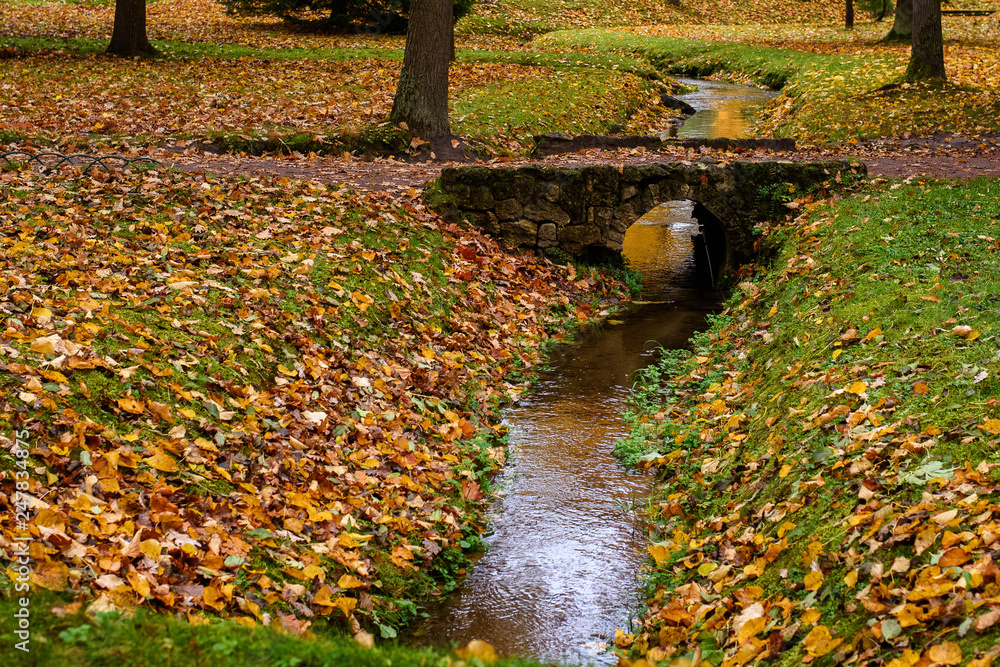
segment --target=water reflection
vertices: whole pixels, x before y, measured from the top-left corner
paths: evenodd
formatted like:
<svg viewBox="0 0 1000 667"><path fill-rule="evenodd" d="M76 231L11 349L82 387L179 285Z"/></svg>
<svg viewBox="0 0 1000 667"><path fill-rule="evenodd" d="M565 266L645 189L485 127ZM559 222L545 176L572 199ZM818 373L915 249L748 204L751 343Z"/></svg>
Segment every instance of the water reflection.
<svg viewBox="0 0 1000 667"><path fill-rule="evenodd" d="M636 531L627 508L644 497L650 484L646 476L620 468L611 453L615 441L626 433L621 421L633 371L650 363L658 346L682 347L693 332L703 324L705 314L717 306L717 294L694 287L690 236L697 224L690 218L691 204L677 202L658 208L631 227L625 239L625 255L644 276L643 302L621 322L607 324L603 330L553 358L553 370L543 374L531 396L505 412L514 458L501 480L506 492L495 508L494 533L488 540L490 547L460 590L433 610L429 621L416 632L415 642L431 644L465 643L473 639L487 640L503 654L526 654L539 658L581 662L614 663L614 658L600 652L603 643L612 641L615 627L627 627L629 610L638 608L636 573L645 557L643 537Z"/></svg>
<svg viewBox="0 0 1000 667"><path fill-rule="evenodd" d="M750 126L749 114L762 104L776 96L778 92L721 82L678 78L679 82L689 86L698 86L698 91L678 97L695 108L698 112L686 120L676 136L683 138L741 138L747 136Z"/></svg>

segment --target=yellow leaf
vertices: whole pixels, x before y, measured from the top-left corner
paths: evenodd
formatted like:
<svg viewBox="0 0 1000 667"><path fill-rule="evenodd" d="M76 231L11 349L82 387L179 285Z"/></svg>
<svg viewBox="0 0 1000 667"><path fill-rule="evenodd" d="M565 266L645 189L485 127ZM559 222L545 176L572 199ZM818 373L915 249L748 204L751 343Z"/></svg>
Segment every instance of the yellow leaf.
<svg viewBox="0 0 1000 667"><path fill-rule="evenodd" d="M341 547L348 548L354 548L362 546L373 536L369 535L364 535L344 532L339 534L338 539L338 543Z"/></svg>
<svg viewBox="0 0 1000 667"><path fill-rule="evenodd" d="M189 408L180 408L178 411L181 415L189 419L196 419L198 414Z"/></svg>
<svg viewBox="0 0 1000 667"><path fill-rule="evenodd" d="M1000 419L987 419L984 424L979 427L982 430L994 435L1000 435Z"/></svg>
<svg viewBox="0 0 1000 667"><path fill-rule="evenodd" d="M769 619L766 615L761 617L753 618L744 623L737 636L737 643L741 644L747 641L761 632L766 628Z"/></svg>
<svg viewBox="0 0 1000 667"><path fill-rule="evenodd" d="M143 541L139 545L140 552L155 561L161 556L161 545L156 539L148 539Z"/></svg>
<svg viewBox="0 0 1000 667"><path fill-rule="evenodd" d="M34 571L30 575L30 582L34 585L50 590L57 591L64 591L68 585L69 569L65 563L56 561L44 561L36 566Z"/></svg>
<svg viewBox="0 0 1000 667"><path fill-rule="evenodd" d="M810 625L815 624L819 620L821 616L821 612L814 608L810 608L803 613L801 619L804 624Z"/></svg>
<svg viewBox="0 0 1000 667"><path fill-rule="evenodd" d="M36 307L32 309L31 315L39 324L44 325L49 323L53 316L53 312L46 308L40 307Z"/></svg>
<svg viewBox="0 0 1000 667"><path fill-rule="evenodd" d="M787 477L790 473L792 469L792 465L784 464L778 474L779 478L783 478Z"/></svg>
<svg viewBox="0 0 1000 667"><path fill-rule="evenodd" d="M854 394L859 395L865 392L868 386L863 382L858 381L854 383L849 387L847 389L848 392Z"/></svg>
<svg viewBox="0 0 1000 667"><path fill-rule="evenodd" d="M777 535L779 539L784 537L787 533L795 528L797 524L790 522L785 521L779 528L777 532Z"/></svg>
<svg viewBox="0 0 1000 667"><path fill-rule="evenodd" d="M854 569L845 576L843 581L849 588L853 588L857 584L858 578L858 570Z"/></svg>
<svg viewBox="0 0 1000 667"><path fill-rule="evenodd" d="M339 579L337 583L338 587L345 589L349 589L364 586L363 582L354 576L349 574L344 574Z"/></svg>
<svg viewBox="0 0 1000 667"><path fill-rule="evenodd" d="M315 594L312 601L313 604L327 607L331 607L335 606L331 596L332 592L329 586L324 585Z"/></svg>
<svg viewBox="0 0 1000 667"><path fill-rule="evenodd" d="M669 558L671 551L661 544L653 544L646 547L654 559L657 565L659 565Z"/></svg>
<svg viewBox="0 0 1000 667"><path fill-rule="evenodd" d="M145 409L145 405L140 401L138 401L131 397L126 396L117 400L117 405L123 410L130 413L139 415L144 413Z"/></svg>
<svg viewBox="0 0 1000 667"><path fill-rule="evenodd" d="M143 598L149 597L151 590L150 582L140 576L136 570L132 569L126 576L127 579L132 589Z"/></svg>
<svg viewBox="0 0 1000 667"><path fill-rule="evenodd" d="M348 597L339 597L333 601L332 606L339 608L344 613L345 617L350 617L350 612L357 606L357 599Z"/></svg>
<svg viewBox="0 0 1000 667"><path fill-rule="evenodd" d="M957 643L951 642L946 642L931 647L928 652L928 657L934 662L945 665L956 665L962 663L962 652L961 648Z"/></svg>
<svg viewBox="0 0 1000 667"><path fill-rule="evenodd" d="M476 658L485 664L490 664L498 660L498 656L493 646L485 641L479 640L472 640L464 647L456 650L456 655L464 660L469 660Z"/></svg>
<svg viewBox="0 0 1000 667"><path fill-rule="evenodd" d="M822 572L818 571L811 571L805 576L804 581L805 589L809 591L815 591L819 589L822 584L823 578Z"/></svg>
<svg viewBox="0 0 1000 667"><path fill-rule="evenodd" d="M56 350L56 346L61 340L59 336L55 334L47 337L42 337L34 339L30 345L30 349L35 352L42 354L55 354Z"/></svg>
<svg viewBox="0 0 1000 667"><path fill-rule="evenodd" d="M163 472L177 472L179 468L173 458L172 458L161 450L154 450L154 455L143 459L150 467Z"/></svg>
<svg viewBox="0 0 1000 667"><path fill-rule="evenodd" d="M806 650L811 657L820 657L829 653L835 649L843 640L842 638L834 639L826 626L818 625L805 637L803 645Z"/></svg>

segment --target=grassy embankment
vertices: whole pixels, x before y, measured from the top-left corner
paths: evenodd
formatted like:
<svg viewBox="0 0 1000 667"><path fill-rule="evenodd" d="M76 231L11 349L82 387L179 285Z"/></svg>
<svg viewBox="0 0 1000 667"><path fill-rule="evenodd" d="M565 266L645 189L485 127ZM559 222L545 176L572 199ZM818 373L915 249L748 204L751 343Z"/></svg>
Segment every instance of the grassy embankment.
<svg viewBox="0 0 1000 667"><path fill-rule="evenodd" d="M803 664L990 665L1000 644L1000 572L993 561L1000 538L1000 386L997 375L1000 185L993 179L964 183L895 183L890 187L861 186L853 198L809 204L796 220L761 229L777 253L769 264L743 280L709 331L695 338L693 352L672 354L647 371L636 397L632 437L619 446L622 456L659 471L659 492L651 507L650 607L642 632L619 642L650 658L699 654L710 664L736 665L763 658L785 665Z"/></svg>
<svg viewBox="0 0 1000 667"><path fill-rule="evenodd" d="M996 37L965 47L949 48L949 84L914 84L903 82L908 57L897 45L879 46L874 35L865 40L844 43L839 33L829 30L803 30L805 37L792 40L792 30L771 30L763 40L792 48L780 48L753 43L754 30L738 33L739 26L729 26L724 32L717 27L692 28L704 41L654 34L668 30L593 30L561 31L535 39L538 48L562 48L646 58L650 65L671 73L701 76L715 75L781 89L782 93L765 111L755 130L760 135L793 137L807 145L890 136L930 134L941 131L958 131L972 134L1000 130L1000 107L996 101L1000 90L1000 67L983 55L999 44Z"/></svg>
<svg viewBox="0 0 1000 667"><path fill-rule="evenodd" d="M0 172L2 358L0 420L3 502L29 515L32 584L92 611L148 607L197 619L230 618L247 625L270 625L290 634L368 632L388 638L417 611L414 601L452 589L463 572L464 552L478 549L489 476L505 459L494 410L548 345L625 293L600 275L501 252L494 242L474 232L444 223L419 203L344 192L313 183L209 178L166 172L62 175L10 169ZM8 549L14 534L24 534L9 515L1 529ZM8 568L1 586L8 595L19 576ZM26 443L27 459L14 453L13 432ZM28 497L15 497L17 474L25 481Z"/></svg>

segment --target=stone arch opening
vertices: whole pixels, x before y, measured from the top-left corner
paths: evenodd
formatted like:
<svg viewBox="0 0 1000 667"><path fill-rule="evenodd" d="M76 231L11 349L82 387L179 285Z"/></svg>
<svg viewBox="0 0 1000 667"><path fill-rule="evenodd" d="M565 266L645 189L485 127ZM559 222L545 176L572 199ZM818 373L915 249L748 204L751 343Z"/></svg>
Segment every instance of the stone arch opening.
<svg viewBox="0 0 1000 667"><path fill-rule="evenodd" d="M645 274L651 272L650 278L655 282L680 280L693 286L715 286L725 266L727 249L725 226L711 211L700 202L689 200L669 200L653 204L647 211L638 210L636 219L625 229L622 252L632 268Z"/></svg>
<svg viewBox="0 0 1000 667"><path fill-rule="evenodd" d="M618 166L607 164L567 167L526 166L514 168L463 167L442 169L437 191L430 199L436 209L467 219L512 247L538 249L557 248L582 259L597 260L621 254L625 232L640 216L665 201L688 200L696 202L695 213L704 246L700 253L710 267L714 282L754 257L755 249L754 225L782 210L780 197L808 192L841 181L841 173L864 172L864 168L842 161L812 162L770 161L734 161L725 163L708 157L689 162L683 161Z"/></svg>

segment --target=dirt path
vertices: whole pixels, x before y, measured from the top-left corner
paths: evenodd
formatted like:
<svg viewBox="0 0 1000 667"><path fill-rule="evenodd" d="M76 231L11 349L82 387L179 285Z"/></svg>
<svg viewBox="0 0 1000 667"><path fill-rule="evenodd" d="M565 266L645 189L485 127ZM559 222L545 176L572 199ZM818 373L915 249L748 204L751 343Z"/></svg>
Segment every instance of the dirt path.
<svg viewBox="0 0 1000 667"><path fill-rule="evenodd" d="M829 150L784 152L758 150L735 153L709 149L671 148L654 150L638 149L600 150L595 149L531 160L499 159L471 164L495 167L514 167L530 164L546 166L568 166L590 164L632 165L674 161L688 162L710 159L726 162L737 160L809 160L839 158L857 158L867 165L870 176L892 178L923 175L938 178L970 178L978 176L1000 176L1000 136L963 137L955 135L937 135L933 137L909 139L887 139ZM461 166L457 163L410 163L387 159L368 161L339 157L312 157L298 156L264 157L221 155L190 150L180 153L155 155L163 163L185 171L199 171L222 175L277 176L295 179L314 179L323 183L344 185L355 189L405 192L412 188L419 190L429 181L434 180L445 166Z"/></svg>

